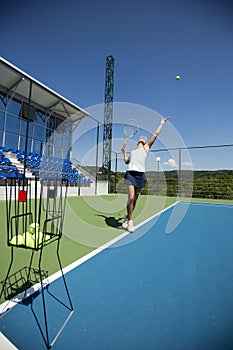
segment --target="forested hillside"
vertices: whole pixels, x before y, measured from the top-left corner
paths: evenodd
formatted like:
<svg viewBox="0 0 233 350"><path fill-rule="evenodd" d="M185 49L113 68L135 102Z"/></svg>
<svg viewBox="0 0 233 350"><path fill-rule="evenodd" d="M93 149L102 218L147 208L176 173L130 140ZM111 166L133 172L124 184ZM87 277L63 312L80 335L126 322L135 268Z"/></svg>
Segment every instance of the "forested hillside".
<svg viewBox="0 0 233 350"><path fill-rule="evenodd" d="M184 197L192 195L193 198L231 199L233 199L233 170L221 170L217 171L183 171L178 175L178 171L156 172L148 172L146 185L142 193L143 194L177 196L179 191L179 195ZM126 188L123 182L124 173L112 173L111 178L111 192L119 192L117 193L125 192Z"/></svg>

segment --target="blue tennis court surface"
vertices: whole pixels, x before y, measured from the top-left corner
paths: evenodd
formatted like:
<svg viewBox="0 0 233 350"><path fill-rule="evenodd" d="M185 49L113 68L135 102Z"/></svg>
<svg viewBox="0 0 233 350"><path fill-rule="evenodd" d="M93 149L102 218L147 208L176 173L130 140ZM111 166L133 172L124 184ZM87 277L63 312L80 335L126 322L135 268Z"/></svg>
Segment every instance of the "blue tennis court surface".
<svg viewBox="0 0 233 350"><path fill-rule="evenodd" d="M154 219L155 225L148 225L148 232L130 244L120 245L106 249L65 275L75 310L75 311L52 348L57 350L72 349L121 349L169 350L173 349L188 350L206 349L217 350L233 350L233 233L232 206L192 203L180 225L170 234L166 234L166 226L171 214L172 207L161 214L159 220ZM46 348L31 309L27 303L16 306L0 320L0 330L19 350L30 349L41 350ZM61 279L56 279L45 292L48 308L49 326L52 334L56 332L69 315L68 310L53 296L64 299L61 286ZM41 295L34 297L33 307L40 317L41 307ZM140 230L145 230L145 226L141 226L134 234L140 236ZM185 203L177 203L179 207ZM127 237L122 239L127 243Z"/></svg>

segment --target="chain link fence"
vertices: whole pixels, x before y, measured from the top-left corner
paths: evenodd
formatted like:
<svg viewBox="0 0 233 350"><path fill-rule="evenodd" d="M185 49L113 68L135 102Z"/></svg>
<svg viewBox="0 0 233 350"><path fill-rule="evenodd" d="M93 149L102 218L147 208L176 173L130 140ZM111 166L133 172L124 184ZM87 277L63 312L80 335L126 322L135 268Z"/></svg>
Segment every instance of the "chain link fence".
<svg viewBox="0 0 233 350"><path fill-rule="evenodd" d="M233 144L228 145L200 146L193 147L166 149L151 150L147 160L146 169L147 183L141 194L164 196L221 199L233 200ZM112 175L111 182L111 188L112 192L122 193L126 193L126 187L124 184L124 171L119 170L126 168L121 153L115 153L115 168ZM188 163L186 157L187 151L189 154L189 161Z"/></svg>

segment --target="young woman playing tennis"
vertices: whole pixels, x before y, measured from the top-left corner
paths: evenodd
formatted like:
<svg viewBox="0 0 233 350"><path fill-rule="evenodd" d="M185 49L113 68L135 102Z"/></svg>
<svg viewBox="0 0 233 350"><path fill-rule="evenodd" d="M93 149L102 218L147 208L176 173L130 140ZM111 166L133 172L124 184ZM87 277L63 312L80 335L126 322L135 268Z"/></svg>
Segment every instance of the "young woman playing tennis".
<svg viewBox="0 0 233 350"><path fill-rule="evenodd" d="M133 220L132 219L133 212L135 208L137 200L142 188L144 187L146 178L145 173L145 161L148 154L149 150L155 141L162 129L164 124L169 118L168 116L160 120L159 126L148 142L145 136L140 137L137 144L137 148L131 151L129 158L123 146L121 150L124 156L124 161L127 166L127 170L125 174L125 183L128 188L128 199L126 208L127 210L127 214L125 217L124 223L122 225L123 229L128 229L129 232L134 232Z"/></svg>

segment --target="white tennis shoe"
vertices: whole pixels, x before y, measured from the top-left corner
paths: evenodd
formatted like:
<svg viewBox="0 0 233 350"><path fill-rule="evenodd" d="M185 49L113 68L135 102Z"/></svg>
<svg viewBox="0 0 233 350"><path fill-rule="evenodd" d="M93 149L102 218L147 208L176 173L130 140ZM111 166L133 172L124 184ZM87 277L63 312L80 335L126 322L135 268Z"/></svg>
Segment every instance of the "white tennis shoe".
<svg viewBox="0 0 233 350"><path fill-rule="evenodd" d="M128 223L128 232L133 233L135 229L133 225L133 220L129 220Z"/></svg>
<svg viewBox="0 0 233 350"><path fill-rule="evenodd" d="M127 229L128 229L128 222L129 222L127 218L127 214L124 219L124 222L122 224L122 228Z"/></svg>

